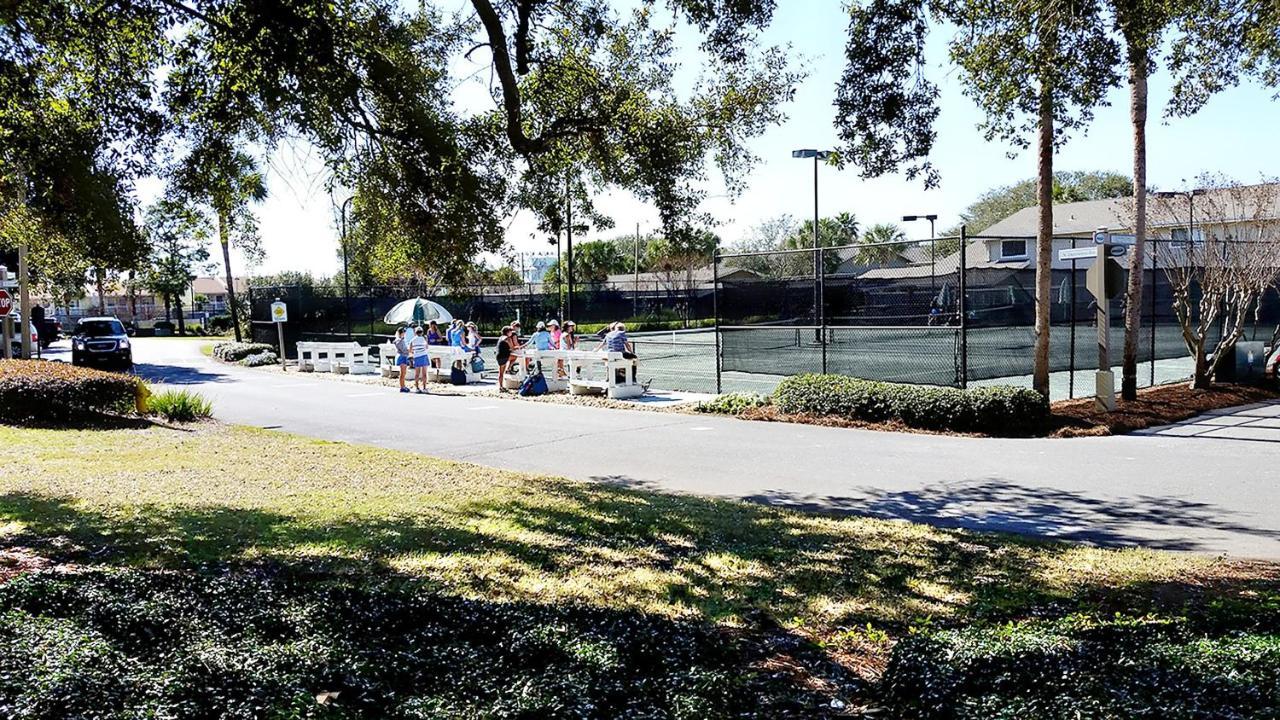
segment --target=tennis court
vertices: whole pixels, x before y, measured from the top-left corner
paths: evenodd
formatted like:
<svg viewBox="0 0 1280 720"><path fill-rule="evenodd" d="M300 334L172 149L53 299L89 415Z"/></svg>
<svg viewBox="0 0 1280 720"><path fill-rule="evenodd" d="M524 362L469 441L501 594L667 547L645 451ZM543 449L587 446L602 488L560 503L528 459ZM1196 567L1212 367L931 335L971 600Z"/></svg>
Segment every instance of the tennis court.
<svg viewBox="0 0 1280 720"><path fill-rule="evenodd" d="M826 370L830 373L891 382L955 386L959 377L960 337L959 327L826 327ZM722 328L721 390L769 392L786 376L823 370L822 331L811 327ZM641 359L640 378L658 388L702 392L716 391L716 338L714 329L630 334ZM1034 333L1030 327L971 328L967 333L969 385L1007 384L1031 387ZM1051 398L1090 395L1096 366L1096 335L1092 327L1078 326L1076 330L1074 378L1070 369L1071 348L1070 327L1055 327L1051 337ZM1156 329L1156 363L1150 363L1150 330L1144 333L1139 380L1142 385L1175 381L1190 376L1190 365L1176 327L1162 326ZM1116 365L1123 340L1123 329L1113 328L1111 343Z"/></svg>

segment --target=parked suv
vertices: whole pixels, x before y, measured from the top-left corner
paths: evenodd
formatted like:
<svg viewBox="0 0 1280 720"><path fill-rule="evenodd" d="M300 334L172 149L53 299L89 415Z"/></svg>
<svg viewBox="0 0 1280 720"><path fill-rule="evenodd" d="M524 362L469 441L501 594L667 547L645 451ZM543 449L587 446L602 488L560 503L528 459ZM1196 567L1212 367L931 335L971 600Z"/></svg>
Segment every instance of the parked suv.
<svg viewBox="0 0 1280 720"><path fill-rule="evenodd" d="M92 317L81 319L78 323L72 338L72 361L74 365L103 365L115 367L125 371L133 368L131 342L121 321L114 317Z"/></svg>

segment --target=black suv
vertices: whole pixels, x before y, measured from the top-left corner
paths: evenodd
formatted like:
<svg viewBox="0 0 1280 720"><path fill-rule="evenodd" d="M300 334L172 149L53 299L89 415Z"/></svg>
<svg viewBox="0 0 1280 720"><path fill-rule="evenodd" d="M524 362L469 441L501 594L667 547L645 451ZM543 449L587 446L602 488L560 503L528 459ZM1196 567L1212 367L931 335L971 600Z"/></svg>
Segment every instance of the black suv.
<svg viewBox="0 0 1280 720"><path fill-rule="evenodd" d="M72 338L72 361L74 365L104 365L111 366L127 371L133 368L131 342L122 323L115 317L96 317L80 319Z"/></svg>

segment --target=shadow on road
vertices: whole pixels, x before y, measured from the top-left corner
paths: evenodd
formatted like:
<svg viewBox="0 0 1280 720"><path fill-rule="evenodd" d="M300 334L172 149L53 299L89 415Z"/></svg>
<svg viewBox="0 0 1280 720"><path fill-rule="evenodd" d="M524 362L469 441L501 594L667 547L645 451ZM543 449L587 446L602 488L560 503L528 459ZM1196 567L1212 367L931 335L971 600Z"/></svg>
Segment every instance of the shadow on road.
<svg viewBox="0 0 1280 720"><path fill-rule="evenodd" d="M185 385L209 383L223 383L233 381L233 378L225 374L207 372L196 367L145 363L136 363L134 367L135 374L150 382L174 385Z"/></svg>
<svg viewBox="0 0 1280 720"><path fill-rule="evenodd" d="M1201 551L1206 550L1195 537L1206 533L1239 535L1280 541L1280 530L1250 526L1213 504L1166 496L1139 495L1120 500L1102 499L1056 488L1023 486L992 478L982 480L932 487L921 490L889 492L867 488L849 496L818 496L775 490L742 498L747 501L814 512L910 520L942 527L1001 532L1119 546L1137 545L1162 550ZM1158 537L1173 529L1175 537Z"/></svg>

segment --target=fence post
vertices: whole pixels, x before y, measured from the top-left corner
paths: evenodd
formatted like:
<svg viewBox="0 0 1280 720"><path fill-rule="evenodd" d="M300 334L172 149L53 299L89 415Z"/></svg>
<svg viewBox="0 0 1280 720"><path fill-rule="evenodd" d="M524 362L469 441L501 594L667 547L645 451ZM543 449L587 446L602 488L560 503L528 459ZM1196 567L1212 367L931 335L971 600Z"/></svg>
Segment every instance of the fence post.
<svg viewBox="0 0 1280 720"><path fill-rule="evenodd" d="M1150 386L1155 386L1156 342L1156 314L1157 304L1156 297L1157 289L1158 241L1153 239L1150 256L1152 264L1152 273L1150 287L1151 296L1149 325L1151 334L1150 341Z"/></svg>
<svg viewBox="0 0 1280 720"><path fill-rule="evenodd" d="M968 361L967 335L968 331L967 314L967 247L968 241L967 226L962 225L960 231L959 278L958 309L960 332L960 369L959 388L967 389Z"/></svg>
<svg viewBox="0 0 1280 720"><path fill-rule="evenodd" d="M818 255L818 306L821 347L821 370L824 375L828 373L827 350L827 331L825 309L825 248L819 247L817 251Z"/></svg>
<svg viewBox="0 0 1280 720"><path fill-rule="evenodd" d="M1069 336L1069 399L1074 398L1075 353L1076 341L1076 297L1077 261L1073 258L1071 262L1071 280L1069 296L1070 309L1069 314L1070 329ZM1072 237L1071 245L1074 250L1077 245L1076 237Z"/></svg>
<svg viewBox="0 0 1280 720"><path fill-rule="evenodd" d="M720 258L718 248L713 251L712 265L713 269L713 319L715 344L716 394L722 393L722 378L720 323L718 297L719 291L718 268Z"/></svg>

